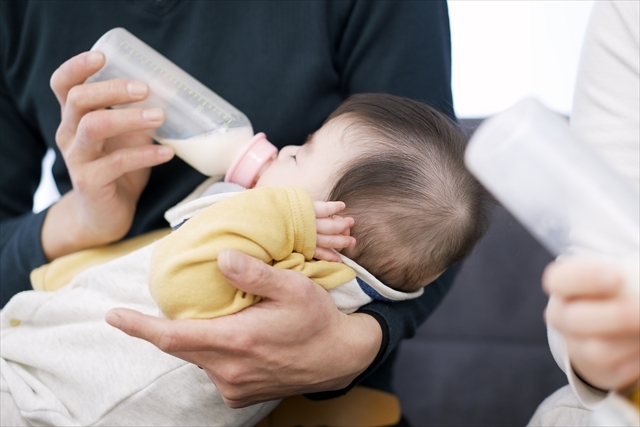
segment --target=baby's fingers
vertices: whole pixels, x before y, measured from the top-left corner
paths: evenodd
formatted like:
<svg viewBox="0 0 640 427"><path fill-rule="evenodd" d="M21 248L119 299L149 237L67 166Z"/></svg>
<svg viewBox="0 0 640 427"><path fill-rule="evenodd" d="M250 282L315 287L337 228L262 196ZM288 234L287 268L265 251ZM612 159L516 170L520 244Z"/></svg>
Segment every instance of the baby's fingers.
<svg viewBox="0 0 640 427"><path fill-rule="evenodd" d="M354 224L354 220L350 217L345 217L335 216L332 218L320 218L316 220L317 234L320 235L341 235L350 236L350 229Z"/></svg>
<svg viewBox="0 0 640 427"><path fill-rule="evenodd" d="M318 234L316 242L316 250L319 248L332 248L338 250L353 246L356 244L356 240L354 237L341 235L324 235Z"/></svg>
<svg viewBox="0 0 640 427"><path fill-rule="evenodd" d="M324 202L320 201L313 202L316 218L327 218L341 211L345 208L344 202L336 201Z"/></svg>
<svg viewBox="0 0 640 427"><path fill-rule="evenodd" d="M316 247L314 254L314 258L320 260L332 262L343 262L337 253L329 249L320 247Z"/></svg>

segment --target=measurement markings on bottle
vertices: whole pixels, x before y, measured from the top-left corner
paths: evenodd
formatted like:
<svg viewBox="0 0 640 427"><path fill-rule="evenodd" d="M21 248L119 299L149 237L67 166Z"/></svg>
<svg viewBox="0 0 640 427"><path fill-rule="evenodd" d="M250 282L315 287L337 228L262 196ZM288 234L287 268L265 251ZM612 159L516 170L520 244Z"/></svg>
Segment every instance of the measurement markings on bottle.
<svg viewBox="0 0 640 427"><path fill-rule="evenodd" d="M130 59L132 55L141 63L146 66L149 70L144 76L144 80L148 81L157 76L165 78L175 86L171 94L172 96L179 91L182 91L193 97L201 103L194 109L194 113L199 114L205 108L212 111L226 121L221 125L227 126L234 121L233 116L205 97L202 94L186 85L186 84L142 53L129 43L123 40L115 53L121 53L125 59Z"/></svg>

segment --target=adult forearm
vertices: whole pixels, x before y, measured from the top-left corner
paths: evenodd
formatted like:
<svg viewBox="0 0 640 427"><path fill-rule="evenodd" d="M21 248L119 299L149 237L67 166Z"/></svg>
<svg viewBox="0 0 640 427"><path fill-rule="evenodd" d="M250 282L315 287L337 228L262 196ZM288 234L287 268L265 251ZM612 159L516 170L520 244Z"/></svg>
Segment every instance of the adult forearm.
<svg viewBox="0 0 640 427"><path fill-rule="evenodd" d="M30 271L46 262L40 243L40 232L46 211L37 214L29 213L13 219L3 220L0 226L1 231L0 279L0 306L4 306L12 296L19 292L31 289L29 277Z"/></svg>

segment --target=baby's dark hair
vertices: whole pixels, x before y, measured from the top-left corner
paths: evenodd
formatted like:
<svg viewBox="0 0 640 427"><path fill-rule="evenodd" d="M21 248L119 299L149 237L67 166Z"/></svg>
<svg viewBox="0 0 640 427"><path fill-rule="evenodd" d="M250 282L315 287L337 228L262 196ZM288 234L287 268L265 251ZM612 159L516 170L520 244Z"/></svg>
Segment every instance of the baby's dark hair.
<svg viewBox="0 0 640 427"><path fill-rule="evenodd" d="M365 151L341 170L328 199L343 201L347 208L339 214L354 217L355 223L350 234L356 238L356 247L342 251L388 286L404 292L412 292L428 284L429 280L466 256L488 228L488 195L481 185L465 168L463 158L467 137L465 132L452 120L427 105L410 99L384 94L359 94L348 98L326 119L325 124L340 117L352 120L342 136L345 145L356 139Z"/></svg>

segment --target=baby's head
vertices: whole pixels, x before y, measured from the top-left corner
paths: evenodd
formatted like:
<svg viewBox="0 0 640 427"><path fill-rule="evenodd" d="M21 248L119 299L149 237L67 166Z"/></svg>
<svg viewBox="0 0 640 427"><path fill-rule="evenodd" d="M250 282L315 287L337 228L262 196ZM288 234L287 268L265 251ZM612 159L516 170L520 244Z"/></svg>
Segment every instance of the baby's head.
<svg viewBox="0 0 640 427"><path fill-rule="evenodd" d="M405 98L380 94L362 94L350 97L329 116L321 128L301 147L285 147L260 178L256 186L292 185L306 187L314 200L338 200L346 203L346 209L339 214L355 218L351 233L356 238L356 246L341 251L393 289L411 292L433 281L448 267L466 256L484 233L488 225L487 194L462 164L467 136L453 121L427 105Z"/></svg>

